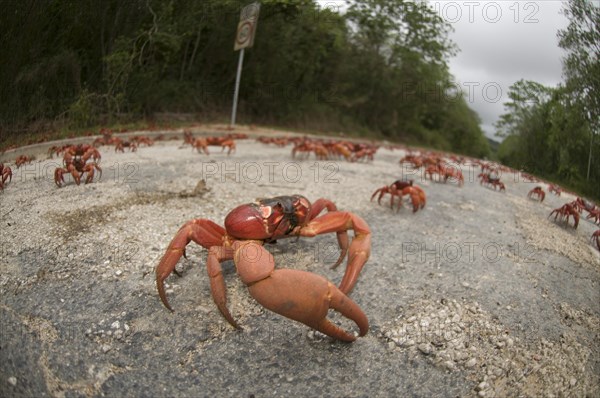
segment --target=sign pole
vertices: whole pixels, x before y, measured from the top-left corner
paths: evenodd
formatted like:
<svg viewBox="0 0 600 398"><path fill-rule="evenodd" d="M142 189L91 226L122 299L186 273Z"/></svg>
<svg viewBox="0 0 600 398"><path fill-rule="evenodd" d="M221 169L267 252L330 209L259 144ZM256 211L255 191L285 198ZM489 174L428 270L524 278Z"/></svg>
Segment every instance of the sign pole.
<svg viewBox="0 0 600 398"><path fill-rule="evenodd" d="M235 126L236 122L237 104L238 102L239 88L241 77L242 68L244 55L244 47L240 51L236 79L234 94L232 113L231 118L231 122L230 126L233 128Z"/></svg>
<svg viewBox="0 0 600 398"><path fill-rule="evenodd" d="M244 7L240 13L240 20L238 24L234 46L234 51L240 50L236 79L230 126L230 129L233 129L236 123L236 119L238 99L242 68L245 48L253 46L255 33L260 7L260 2L255 2Z"/></svg>

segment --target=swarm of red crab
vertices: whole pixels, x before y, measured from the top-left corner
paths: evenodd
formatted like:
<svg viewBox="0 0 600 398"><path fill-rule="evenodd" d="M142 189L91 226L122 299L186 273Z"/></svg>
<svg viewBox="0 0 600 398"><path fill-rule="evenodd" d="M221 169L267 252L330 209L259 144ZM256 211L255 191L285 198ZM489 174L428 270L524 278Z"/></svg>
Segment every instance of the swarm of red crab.
<svg viewBox="0 0 600 398"><path fill-rule="evenodd" d="M101 177L102 170L97 163L100 159L101 155L95 147L85 144L77 144L66 149L63 158L64 167L55 169L54 179L57 186L60 187L65 183L64 178L64 174L71 174L76 184L79 185L83 176L87 174L85 181L86 184L93 181L95 170L99 172Z"/></svg>
<svg viewBox="0 0 600 398"><path fill-rule="evenodd" d="M301 138L289 138L285 141L294 143L292 150L292 158L306 159L313 153L318 160L336 160L343 159L352 162L368 162L373 161L375 154L380 146L363 142L357 143L344 140L326 140L303 137ZM284 143L280 140L275 140L268 138L261 138L259 142L268 143Z"/></svg>
<svg viewBox="0 0 600 398"><path fill-rule="evenodd" d="M189 129L184 132L184 145L190 145L199 152L203 152L207 155L209 155L208 146L220 146L222 149L222 153L228 147L228 155L236 151L236 145L234 140L231 135L226 136L216 137L217 136L203 137L195 138Z"/></svg>
<svg viewBox="0 0 600 398"><path fill-rule="evenodd" d="M220 312L233 327L240 328L230 313L226 301L226 288L220 265L223 261L233 260L238 274L247 287L250 294L264 307L279 314L302 323L336 339L349 342L354 341L356 337L327 319L328 309L334 309L357 324L360 336L365 336L369 327L367 318L359 306L347 296L354 286L362 269L370 254L370 229L363 219L351 213L338 211L334 203L322 198L312 204L302 195L292 195L259 200L254 203L241 205L230 212L225 219L224 228L207 219L195 219L184 224L174 237L156 269L156 278L159 295L164 305L170 310L164 287L164 281L173 271L191 240L209 250L206 266L210 280L211 293ZM348 261L346 271L338 288L326 279L310 272L287 269L275 269L274 258L263 246L263 244L290 237L310 237L336 231L341 254L334 267L338 266L347 255ZM348 229L354 230L354 238L349 244ZM329 210L325 215L319 215L325 209Z"/></svg>
<svg viewBox="0 0 600 398"><path fill-rule="evenodd" d="M438 176L438 181L443 181L445 184L449 180L456 181L459 187L462 187L464 184L464 177L461 170L456 167L451 166L442 162L436 163L438 164L428 166L425 170L425 179L429 178L433 181L433 176L436 175Z"/></svg>

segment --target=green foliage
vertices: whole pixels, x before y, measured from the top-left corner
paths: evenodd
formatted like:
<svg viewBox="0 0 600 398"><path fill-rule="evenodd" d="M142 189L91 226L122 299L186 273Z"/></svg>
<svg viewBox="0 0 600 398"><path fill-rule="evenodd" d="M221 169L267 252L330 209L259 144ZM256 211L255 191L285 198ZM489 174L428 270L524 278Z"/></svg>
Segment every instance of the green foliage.
<svg viewBox="0 0 600 398"><path fill-rule="evenodd" d="M97 95L89 93L85 88L80 94L76 101L71 104L68 111L70 128L84 128L92 125L98 123L98 108L94 100Z"/></svg>
<svg viewBox="0 0 600 398"><path fill-rule="evenodd" d="M507 137L498 150L498 158L505 163L560 183L596 198L600 198L600 66L597 57L600 52L600 9L586 0L569 0L564 11L570 22L567 28L559 32L559 45L567 51L563 66L566 82L555 89L530 81L518 81L510 88L509 95L510 101L505 104L506 112L496 124L497 135Z"/></svg>
<svg viewBox="0 0 600 398"><path fill-rule="evenodd" d="M350 130L480 156L490 151L479 125L479 120L462 98L447 98L446 90L452 80L447 64L456 49L447 36L452 27L424 4L405 0L358 0L351 2L345 15L319 6L314 0L262 0L254 47L246 51L240 93L238 120L247 123L264 123L325 130ZM0 101L7 105L0 109L0 126L21 129L38 120L67 117L69 126L82 127L97 123L147 116L160 112L190 112L202 115L229 115L238 57L233 50L233 41L241 10L251 0L81 0L23 1L11 5L11 12L0 17L0 24L7 34L0 36L1 52Z"/></svg>

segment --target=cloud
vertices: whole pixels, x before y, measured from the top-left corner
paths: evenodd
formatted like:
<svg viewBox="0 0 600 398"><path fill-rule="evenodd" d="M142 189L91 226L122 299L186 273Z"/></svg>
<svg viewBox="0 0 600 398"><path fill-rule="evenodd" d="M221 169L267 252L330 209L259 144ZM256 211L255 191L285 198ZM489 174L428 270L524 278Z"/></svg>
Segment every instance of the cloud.
<svg viewBox="0 0 600 398"><path fill-rule="evenodd" d="M561 13L562 1L516 1L512 2L494 1L431 1L430 4L439 15L455 27L451 37L460 49L459 55L450 60L450 70L458 83L465 89L472 89L469 98L469 104L482 118L482 127L488 137L496 138L492 125L504 111L503 103L509 100L507 94L510 86L520 79L532 80L548 86L555 86L562 81L562 59L564 52L558 46L557 31L567 26L567 20ZM499 97L495 94L500 90Z"/></svg>

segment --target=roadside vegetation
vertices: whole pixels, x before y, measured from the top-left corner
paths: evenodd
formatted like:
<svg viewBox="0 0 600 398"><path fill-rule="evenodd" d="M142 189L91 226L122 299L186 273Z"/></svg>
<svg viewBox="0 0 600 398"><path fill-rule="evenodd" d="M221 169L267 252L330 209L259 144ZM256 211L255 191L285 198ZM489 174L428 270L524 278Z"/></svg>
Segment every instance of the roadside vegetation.
<svg viewBox="0 0 600 398"><path fill-rule="evenodd" d="M46 1L24 0L12 2L0 16L0 69L0 149L46 140L96 133L100 128L131 129L198 122L229 122L238 55L232 48L240 11L250 0L118 0ZM496 158L481 129L478 115L471 110L448 68L448 60L460 49L448 38L452 27L424 3L401 0L353 0L344 11L320 6L313 0L262 0L254 47L246 51L240 90L238 122L326 133L336 133L422 146L482 158ZM500 147L497 156L508 165L600 197L600 168L598 162L598 62L581 69L581 54L595 49L597 58L599 40L590 42L588 29L598 36L598 11L584 0L571 0L568 15L572 22L559 40L574 58L565 62L567 82L559 88L545 88L534 82L516 82L506 114L498 124L499 133L508 137ZM586 164L591 143L594 154L589 175ZM522 100L523 91L537 100L536 104Z"/></svg>

